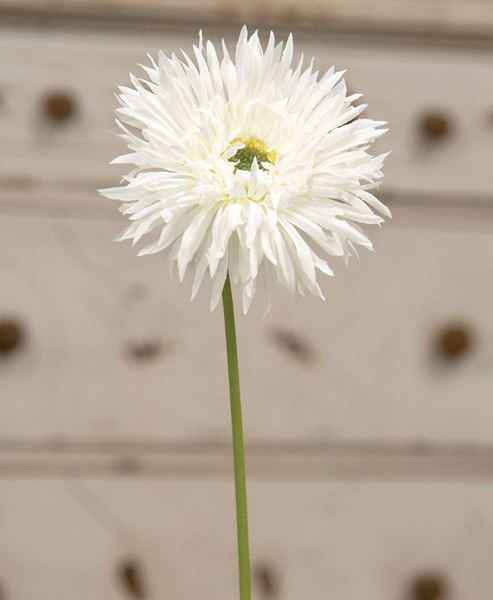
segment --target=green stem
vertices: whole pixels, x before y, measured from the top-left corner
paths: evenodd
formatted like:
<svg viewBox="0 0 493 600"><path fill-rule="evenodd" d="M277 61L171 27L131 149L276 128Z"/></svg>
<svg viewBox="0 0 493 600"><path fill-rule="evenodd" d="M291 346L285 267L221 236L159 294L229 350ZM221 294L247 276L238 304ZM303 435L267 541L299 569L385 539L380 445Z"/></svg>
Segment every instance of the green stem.
<svg viewBox="0 0 493 600"><path fill-rule="evenodd" d="M239 377L234 311L230 280L228 275L226 279L222 294L224 314L229 382L232 428L235 485L239 574L240 600L250 600L251 595L249 546L245 459Z"/></svg>

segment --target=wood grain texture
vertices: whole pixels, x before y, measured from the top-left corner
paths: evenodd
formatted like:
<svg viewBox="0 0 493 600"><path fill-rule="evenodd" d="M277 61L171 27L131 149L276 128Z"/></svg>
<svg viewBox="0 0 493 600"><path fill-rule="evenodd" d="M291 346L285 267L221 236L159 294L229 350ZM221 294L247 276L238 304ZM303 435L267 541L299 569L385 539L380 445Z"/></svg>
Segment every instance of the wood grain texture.
<svg viewBox="0 0 493 600"><path fill-rule="evenodd" d="M49 16L53 14L123 17L155 18L159 16L177 18L190 22L213 22L220 18L224 21L268 23L274 22L278 25L315 24L319 27L340 27L370 30L386 29L408 31L425 31L436 33L482 33L491 36L493 24L493 5L487 0L402 0L398 2L390 0L379 0L371 2L367 0L309 0L302 2L295 0L250 0L246 3L242 0L141 0L137 3L133 0L0 0L0 10L13 11L18 14L40 13Z"/></svg>

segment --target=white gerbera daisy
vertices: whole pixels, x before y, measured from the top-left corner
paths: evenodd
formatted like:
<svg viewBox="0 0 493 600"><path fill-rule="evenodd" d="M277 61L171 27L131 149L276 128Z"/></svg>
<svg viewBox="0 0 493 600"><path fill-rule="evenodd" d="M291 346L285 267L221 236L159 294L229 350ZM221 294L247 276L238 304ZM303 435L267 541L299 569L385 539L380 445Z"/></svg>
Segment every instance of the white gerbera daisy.
<svg viewBox="0 0 493 600"><path fill-rule="evenodd" d="M320 79L312 64L303 68L303 58L293 67L293 45L291 35L285 44L276 44L272 33L264 51L256 31L250 38L246 28L242 29L232 58L223 41L221 58L210 40L193 47L194 58L159 53L157 63L151 59L151 66L143 67L149 80L131 77L132 87L119 87L118 123L131 152L113 162L136 165L122 186L101 191L106 197L123 201L121 211L133 222L117 239L132 239L134 243L155 230L158 235L138 255L166 251L171 270L176 266L181 281L190 266L194 272L192 299L196 294L207 272L213 281L211 307L217 306L228 270L232 281L242 287L243 310L247 312L260 279L270 300L270 286L275 279L296 296L309 292L323 297L317 278L317 270L332 276L333 272L320 254L349 258L356 246L373 247L359 224L378 224L384 220L371 209L390 217L390 211L368 191L378 184L383 175L381 170L385 155L374 157L368 153L369 144L384 132L383 123L359 117L367 105L352 106L361 95L349 95L341 73L331 69Z"/></svg>

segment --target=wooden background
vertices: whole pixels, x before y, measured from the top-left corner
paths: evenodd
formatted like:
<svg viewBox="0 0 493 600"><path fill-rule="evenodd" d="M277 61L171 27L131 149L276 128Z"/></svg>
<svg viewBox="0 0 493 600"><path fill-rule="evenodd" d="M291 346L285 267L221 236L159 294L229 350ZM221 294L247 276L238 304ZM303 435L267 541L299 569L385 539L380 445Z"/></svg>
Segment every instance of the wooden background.
<svg viewBox="0 0 493 600"><path fill-rule="evenodd" d="M106 16L112 18L129 16L145 19L161 18L167 20L174 18L190 22L240 22L251 21L259 24L273 21L276 26L283 23L296 27L302 26L331 27L370 30L384 30L437 34L451 32L458 34L490 35L493 24L493 8L491 0L376 0L370 3L366 0L307 0L303 2L295 0L224 0L128 0L0 0L0 6L6 13L29 14L43 13L53 18L53 14Z"/></svg>
<svg viewBox="0 0 493 600"><path fill-rule="evenodd" d="M107 164L122 148L113 133L114 91L149 51L190 46L203 22L212 38L235 39L239 20L296 32L297 49L315 57L320 68L347 67L350 89L364 92L371 116L389 120L391 130L380 142L379 150L392 149L382 194L395 218L374 236L377 250L346 267L335 262L337 276L324 284L326 303L310 298L294 304L279 292L271 315L261 320L259 307L238 323L245 409L256 600L316 600L333 596L341 600L488 600L493 588L493 338L492 297L493 219L491 161L493 149L493 13L490 2L347 2L193 3L102 1L0 0L0 598L17 600L232 599L236 592L234 513L222 314L208 312L206 291L191 305L188 285L170 281L159 256L137 259L130 247L110 241L124 225L113 204L98 197L95 189L116 183L121 171Z"/></svg>

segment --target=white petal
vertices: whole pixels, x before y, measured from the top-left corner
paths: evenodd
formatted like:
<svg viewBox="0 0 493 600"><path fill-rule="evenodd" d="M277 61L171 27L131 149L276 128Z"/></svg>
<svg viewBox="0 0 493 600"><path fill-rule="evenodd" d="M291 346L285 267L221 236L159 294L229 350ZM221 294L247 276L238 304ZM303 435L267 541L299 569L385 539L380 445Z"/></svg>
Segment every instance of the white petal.
<svg viewBox="0 0 493 600"><path fill-rule="evenodd" d="M196 295L207 274L212 280L211 308L218 304L227 272L234 284L240 286L244 312L248 310L258 288L265 291L268 305L275 279L295 296L309 292L322 297L318 276L334 274L324 256L341 256L345 261L361 247L373 248L363 226L380 225L391 211L371 193L382 181L385 154L373 156L369 148L386 131L384 122L360 117L367 105L353 106L362 95L348 92L342 71L331 68L319 77L313 59L307 67L302 58L293 66L293 36L278 44L272 32L263 47L258 33L242 28L234 52L229 53L223 41L221 58L212 42L200 37L191 50L166 56L162 51L143 68L143 77L130 75L130 83L118 88L117 133L129 150L112 162L130 167L120 186L99 190L102 196L121 201L120 211L131 223L116 239L136 242L159 228L159 237L140 250L139 255L165 252L171 273L176 267L181 280L189 269L193 270L192 297ZM253 152L250 170L239 169L230 161L238 151L246 148Z"/></svg>

